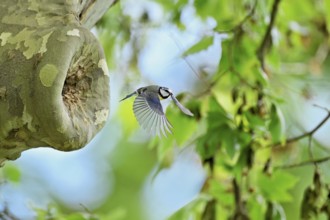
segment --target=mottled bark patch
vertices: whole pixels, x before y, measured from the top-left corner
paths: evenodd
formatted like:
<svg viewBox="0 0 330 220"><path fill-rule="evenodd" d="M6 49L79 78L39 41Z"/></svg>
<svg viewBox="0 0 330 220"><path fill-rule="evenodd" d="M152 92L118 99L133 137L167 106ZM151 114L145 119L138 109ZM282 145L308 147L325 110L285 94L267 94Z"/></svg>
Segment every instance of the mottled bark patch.
<svg viewBox="0 0 330 220"><path fill-rule="evenodd" d="M40 71L39 77L43 85L47 87L51 87L53 84L56 78L59 71L58 70L56 66L52 64L47 64L43 66Z"/></svg>

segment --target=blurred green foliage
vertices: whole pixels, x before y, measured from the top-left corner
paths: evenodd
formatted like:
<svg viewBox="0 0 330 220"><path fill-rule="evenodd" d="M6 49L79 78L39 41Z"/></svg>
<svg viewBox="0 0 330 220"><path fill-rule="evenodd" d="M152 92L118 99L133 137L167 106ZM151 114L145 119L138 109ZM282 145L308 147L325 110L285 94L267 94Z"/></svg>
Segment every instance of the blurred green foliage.
<svg viewBox="0 0 330 220"><path fill-rule="evenodd" d="M21 174L19 169L14 165L12 163L8 163L2 170L2 176L0 173L0 177L1 177L6 180L16 184L20 182L21 178Z"/></svg>
<svg viewBox="0 0 330 220"><path fill-rule="evenodd" d="M143 219L136 197L143 185L144 181L155 161L154 151L162 168L171 166L174 146L182 147L194 145L203 163L208 175L199 196L171 216L170 220L199 219L205 220L226 219L325 219L329 214L330 176L326 167L330 163L299 166L300 162L330 155L329 146L324 146L313 139L313 133L291 142L290 138L294 136L290 130L295 122L291 116L299 113L299 108L292 107L296 97L306 100L310 99L312 90L307 85L314 84L314 79L328 81L330 66L329 50L330 16L328 12L330 4L327 0L286 1L274 0L270 1L254 0L154 0L163 9L166 22L184 31L186 27L181 21L182 10L189 5L195 8L196 16L201 20L212 19L217 23L211 33L206 33L198 42L182 53L182 58L207 49L213 42L215 34L226 34L227 38L222 43L222 59L214 76L207 81L204 92L194 95L193 99L185 103L193 112L196 117L192 119L180 114L176 108L169 108L167 115L174 128L173 135L164 140L156 138L140 145L146 149L141 151L125 142L130 150L119 151L112 157L115 172L118 182L114 195L93 215L76 213L54 215L53 219L135 219ZM146 9L138 19L130 17L123 9L126 2L122 0L109 10L97 26L99 37L105 51L110 70L118 68L116 57L125 46L131 47L133 54L127 62L125 70L138 72L138 56L144 45L144 35L132 36L133 31L160 27L165 24L152 21ZM128 118L134 118L130 101L121 104L118 116L124 125L124 136L129 137L139 125ZM16 183L20 177L19 171L11 166L5 166L2 176ZM269 36L263 49L266 51L263 58L258 57L257 53L266 37L266 32L269 27L272 11L276 16ZM38 210L39 219L44 219L48 212L43 210ZM286 169L285 165L298 164L296 168ZM144 164L138 159L135 164L130 161L143 157ZM274 4L279 1L278 11L274 11ZM123 170L136 170L133 172L124 174ZM131 75L125 74L126 80L130 80ZM131 183L128 188L124 183ZM126 198L135 198L130 201Z"/></svg>
<svg viewBox="0 0 330 220"><path fill-rule="evenodd" d="M312 159L307 150L314 143L313 154L319 156L329 153L324 147L322 151L313 141L313 134L308 134L291 142L292 135L286 125L290 123L292 112L288 115L286 106L291 106L294 97L309 100L311 91L307 84L313 84L314 79L328 78L326 69L329 68L329 17L325 9L329 3L325 1L268 1L238 0L234 1L196 0L192 4L198 17L202 20L212 19L217 22L212 33L208 32L193 45L182 53L183 58L205 50L213 43L215 34L227 34L227 38L222 43L222 58L217 71L213 77L209 79L204 92L195 95L191 102L186 103L193 111L196 116L195 120L184 117L171 108L167 113L168 117L174 124L174 134L165 140L156 139L149 143L151 147L156 147L160 163L168 164L169 153L174 146L185 146L194 144L209 174L200 196L173 215L171 219L296 219L309 215L307 209L301 211L300 207L307 201L303 197L304 191L311 182L311 174L320 166L311 164L312 168L304 176L292 170L284 170L284 165L298 163L305 159ZM181 13L191 2L183 0L177 1L156 1L165 11L167 21L181 30L185 31L185 24L181 23ZM148 20L148 11L139 22L142 28L156 28L161 25ZM324 200L313 210L316 219L325 213ZM302 139L310 137L312 141L309 144ZM136 60L132 59L131 65L137 65ZM325 190L328 185L325 180L323 184ZM294 193L299 193L299 197L295 198ZM275 10L275 2L280 4ZM137 55L142 45L136 49ZM257 51L265 51L261 56ZM298 155L290 157L291 152ZM268 28L271 34L266 34Z"/></svg>

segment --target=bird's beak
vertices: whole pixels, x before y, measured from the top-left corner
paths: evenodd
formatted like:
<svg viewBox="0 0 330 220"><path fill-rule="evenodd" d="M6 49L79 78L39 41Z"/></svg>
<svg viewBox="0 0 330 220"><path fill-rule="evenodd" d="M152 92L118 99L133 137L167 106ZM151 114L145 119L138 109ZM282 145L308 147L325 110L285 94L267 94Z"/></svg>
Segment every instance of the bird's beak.
<svg viewBox="0 0 330 220"><path fill-rule="evenodd" d="M128 95L122 99L121 98L120 102L126 99L131 97L132 96L136 94L136 92L134 92Z"/></svg>
<svg viewBox="0 0 330 220"><path fill-rule="evenodd" d="M179 108L182 112L186 114L186 115L193 116L193 114L190 110L186 108L177 100L173 94L171 94L171 97L174 102Z"/></svg>

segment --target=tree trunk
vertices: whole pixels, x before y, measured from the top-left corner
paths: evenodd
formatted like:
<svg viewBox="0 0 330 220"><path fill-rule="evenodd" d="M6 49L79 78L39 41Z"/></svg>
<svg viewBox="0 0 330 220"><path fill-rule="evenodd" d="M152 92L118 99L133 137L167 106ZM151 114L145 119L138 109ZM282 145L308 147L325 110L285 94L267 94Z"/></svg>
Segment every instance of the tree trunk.
<svg viewBox="0 0 330 220"><path fill-rule="evenodd" d="M89 31L112 4L114 4L114 0L17 0L1 0L0 9L0 158L0 165L7 159L13 160L19 157L22 151L32 148L44 146L49 146L62 151L69 151L79 149L86 145L103 126L109 112L109 77L102 49L97 40Z"/></svg>

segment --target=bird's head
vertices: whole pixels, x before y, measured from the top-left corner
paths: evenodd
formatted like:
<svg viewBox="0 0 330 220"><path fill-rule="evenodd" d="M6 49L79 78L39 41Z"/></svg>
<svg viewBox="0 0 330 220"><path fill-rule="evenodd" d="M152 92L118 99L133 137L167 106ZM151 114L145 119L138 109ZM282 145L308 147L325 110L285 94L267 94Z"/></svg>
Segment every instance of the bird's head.
<svg viewBox="0 0 330 220"><path fill-rule="evenodd" d="M163 99L166 99L170 96L172 95L172 91L168 88L164 87L159 87L158 94L159 92L159 96Z"/></svg>

